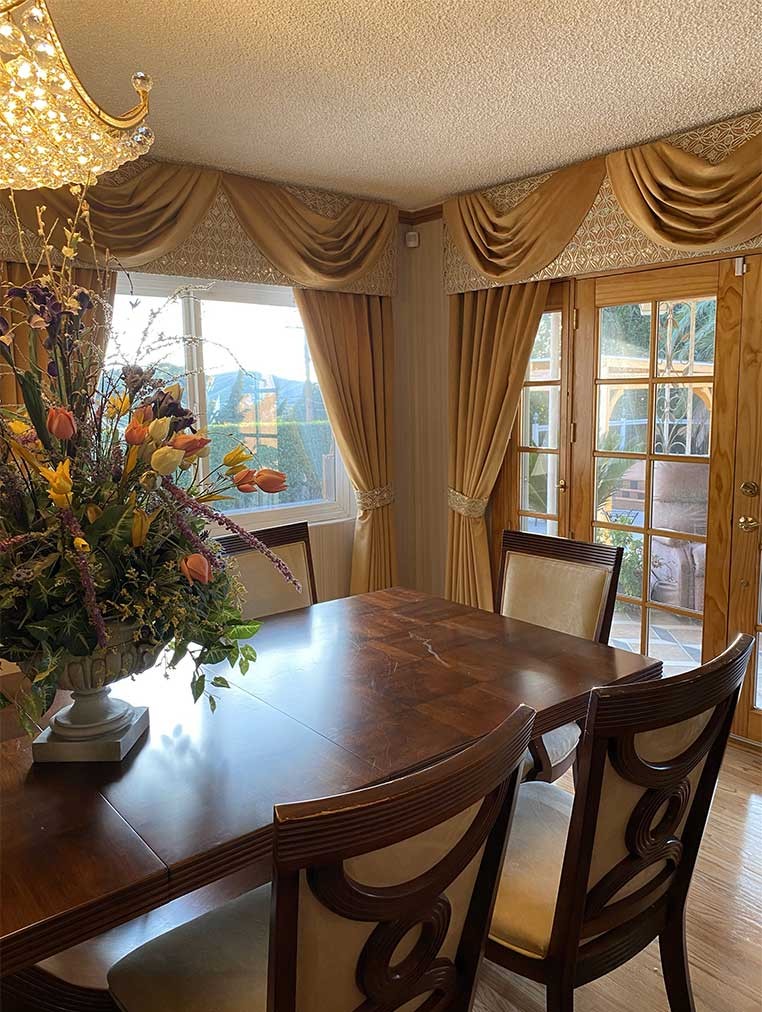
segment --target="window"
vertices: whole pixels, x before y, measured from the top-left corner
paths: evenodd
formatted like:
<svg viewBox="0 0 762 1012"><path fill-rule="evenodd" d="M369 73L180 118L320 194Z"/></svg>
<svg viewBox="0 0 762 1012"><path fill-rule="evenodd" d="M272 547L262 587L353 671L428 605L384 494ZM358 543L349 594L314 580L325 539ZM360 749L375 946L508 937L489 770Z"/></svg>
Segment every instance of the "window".
<svg viewBox="0 0 762 1012"><path fill-rule="evenodd" d="M559 490L561 431L561 404L562 314L560 309L543 313L533 346L521 396L519 412L519 501L518 508L519 526L522 531L547 535L557 535L559 530Z"/></svg>
<svg viewBox="0 0 762 1012"><path fill-rule="evenodd" d="M290 288L136 274L120 280L114 304L113 332L106 363L126 360L157 365L159 374L169 382L179 378L187 390L187 401L211 439L210 455L202 464L204 474L218 468L224 455L241 441L255 454L257 465L281 469L288 475L288 490L277 495L229 493L234 499L217 504L222 511L235 514L237 522L261 527L300 520L325 520L353 516L355 509L350 484L337 450L313 367L303 326Z"/></svg>
<svg viewBox="0 0 762 1012"><path fill-rule="evenodd" d="M709 460L713 391L716 298L708 297L603 306L599 309L595 404L596 408L593 520L595 541L624 547L624 554L610 643L663 660L665 674L677 674L701 663L709 487Z"/></svg>

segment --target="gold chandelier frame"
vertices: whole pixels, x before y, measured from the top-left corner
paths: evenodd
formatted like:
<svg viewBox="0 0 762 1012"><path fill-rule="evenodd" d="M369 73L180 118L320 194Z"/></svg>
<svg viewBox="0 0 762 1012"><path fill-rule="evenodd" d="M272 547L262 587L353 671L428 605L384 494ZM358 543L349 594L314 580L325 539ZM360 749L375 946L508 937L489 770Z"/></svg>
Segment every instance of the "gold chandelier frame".
<svg viewBox="0 0 762 1012"><path fill-rule="evenodd" d="M57 55L79 98L88 109L95 116L106 126L120 130L129 130L139 125L149 112L149 98L148 91L139 91L139 103L122 116L113 116L101 108L91 97L78 77L65 52L52 16L45 0L35 0L31 5L43 9L52 27L51 40L55 48ZM8 14L18 8L30 3L30 0L0 0L0 15Z"/></svg>

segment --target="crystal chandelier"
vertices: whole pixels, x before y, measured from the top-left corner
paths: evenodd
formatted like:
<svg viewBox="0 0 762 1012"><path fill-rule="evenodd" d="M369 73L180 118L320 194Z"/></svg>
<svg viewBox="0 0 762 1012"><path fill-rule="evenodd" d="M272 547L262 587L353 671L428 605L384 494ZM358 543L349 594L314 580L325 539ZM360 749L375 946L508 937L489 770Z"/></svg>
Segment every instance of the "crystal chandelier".
<svg viewBox="0 0 762 1012"><path fill-rule="evenodd" d="M44 0L0 0L0 188L29 189L92 182L97 175L110 171L148 151L154 139L153 133L143 122L148 112L148 96L152 83L148 74L133 74L132 84L139 97L139 103L121 118L108 115L90 97L67 59Z"/></svg>

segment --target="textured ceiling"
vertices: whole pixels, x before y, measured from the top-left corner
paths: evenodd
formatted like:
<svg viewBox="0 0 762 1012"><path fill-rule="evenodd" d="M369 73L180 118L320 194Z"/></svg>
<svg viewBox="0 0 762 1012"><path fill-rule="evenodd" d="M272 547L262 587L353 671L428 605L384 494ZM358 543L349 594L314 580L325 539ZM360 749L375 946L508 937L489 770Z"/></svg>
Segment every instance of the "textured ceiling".
<svg viewBox="0 0 762 1012"><path fill-rule="evenodd" d="M541 171L762 106L762 0L628 0L602 5L599 0L543 0L510 4L500 0L189 0L47 0L69 56L88 89L109 111L122 112L133 100L128 77L138 68L155 76L150 123L157 136L156 157L216 166L268 178L367 195L416 209L446 195Z"/></svg>

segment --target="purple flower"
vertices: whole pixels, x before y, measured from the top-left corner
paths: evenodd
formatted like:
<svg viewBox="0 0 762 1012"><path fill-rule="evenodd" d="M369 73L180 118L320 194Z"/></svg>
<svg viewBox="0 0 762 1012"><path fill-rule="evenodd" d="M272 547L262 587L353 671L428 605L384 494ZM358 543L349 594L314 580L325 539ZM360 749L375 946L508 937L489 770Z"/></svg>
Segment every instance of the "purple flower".
<svg viewBox="0 0 762 1012"><path fill-rule="evenodd" d="M26 288L18 286L11 286L8 291L8 298L20 298L26 300L28 296Z"/></svg>
<svg viewBox="0 0 762 1012"><path fill-rule="evenodd" d="M47 368L47 372L50 377L54 379L58 377L59 373L57 365L55 361L51 359L48 363Z"/></svg>
<svg viewBox="0 0 762 1012"><path fill-rule="evenodd" d="M93 307L93 302L90 294L85 288L81 288L75 291L74 296L79 304L82 311L85 311Z"/></svg>
<svg viewBox="0 0 762 1012"><path fill-rule="evenodd" d="M3 336L7 334L10 328L10 325L8 321L4 316L0 315L0 336Z"/></svg>

